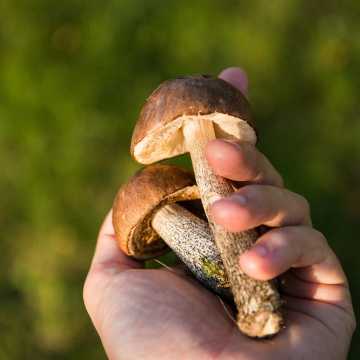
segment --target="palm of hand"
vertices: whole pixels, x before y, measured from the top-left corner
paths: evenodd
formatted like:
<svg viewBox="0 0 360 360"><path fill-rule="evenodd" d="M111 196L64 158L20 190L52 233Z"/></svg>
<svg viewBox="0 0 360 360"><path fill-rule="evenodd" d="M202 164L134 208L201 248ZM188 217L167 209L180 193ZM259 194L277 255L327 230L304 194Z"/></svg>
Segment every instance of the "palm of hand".
<svg viewBox="0 0 360 360"><path fill-rule="evenodd" d="M156 270L130 269L114 275L112 270L108 280L104 281L104 270L97 272L99 276L95 289L102 294L97 302L94 321L103 340L110 359L216 359L332 359L345 358L348 345L344 324L348 315L340 308L334 305L291 297L286 298L286 326L278 336L262 341L250 339L241 334L217 297L200 286L191 278L166 269ZM325 323L324 318L332 319L332 323ZM344 344L339 348L339 342ZM96 320L97 315L101 321ZM331 316L326 314L332 312Z"/></svg>

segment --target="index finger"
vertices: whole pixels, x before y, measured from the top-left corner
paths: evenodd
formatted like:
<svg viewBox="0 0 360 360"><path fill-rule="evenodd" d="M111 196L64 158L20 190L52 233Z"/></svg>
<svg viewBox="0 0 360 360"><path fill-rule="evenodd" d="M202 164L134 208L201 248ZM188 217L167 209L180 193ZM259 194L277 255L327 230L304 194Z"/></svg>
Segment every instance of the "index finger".
<svg viewBox="0 0 360 360"><path fill-rule="evenodd" d="M283 187L283 180L281 176L264 154L263 154L253 145L243 143L242 144L220 139L216 139L208 142L205 152L207 160L217 175L221 176L230 180L277 186L278 187Z"/></svg>

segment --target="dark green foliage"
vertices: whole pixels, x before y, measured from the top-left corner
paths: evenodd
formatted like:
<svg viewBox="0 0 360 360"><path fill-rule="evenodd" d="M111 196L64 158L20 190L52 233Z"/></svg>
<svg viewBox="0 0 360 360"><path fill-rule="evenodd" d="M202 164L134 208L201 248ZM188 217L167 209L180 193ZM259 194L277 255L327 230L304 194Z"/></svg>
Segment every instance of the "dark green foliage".
<svg viewBox="0 0 360 360"><path fill-rule="evenodd" d="M93 1L4 0L0 2L0 255L0 359L104 359L103 351L82 304L82 286L94 247L97 230L112 201L117 189L138 167L129 157L128 150L132 128L140 107L147 96L161 81L179 75L197 73L217 73L225 66L241 65L248 71L251 84L250 96L261 139L260 147L283 174L288 187L306 196L311 204L315 226L324 232L343 263L350 280L355 305L360 305L359 244L356 224L360 216L360 110L360 2L354 0L341 2L284 0L236 1L194 0L176 1L145 0ZM353 342L352 358L360 358L360 337Z"/></svg>

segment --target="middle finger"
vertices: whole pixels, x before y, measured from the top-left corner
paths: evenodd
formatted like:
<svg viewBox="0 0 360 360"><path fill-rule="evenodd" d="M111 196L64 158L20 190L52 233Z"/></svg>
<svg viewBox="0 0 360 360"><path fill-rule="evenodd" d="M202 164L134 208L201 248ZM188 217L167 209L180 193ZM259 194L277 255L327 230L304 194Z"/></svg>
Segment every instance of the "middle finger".
<svg viewBox="0 0 360 360"><path fill-rule="evenodd" d="M268 185L247 185L242 188L228 197L219 200L213 203L210 210L210 214L212 218L217 224L222 225L227 231L236 232L242 231L256 227L260 225L265 225L273 227L296 225L311 225L309 205L307 201L301 196L288 190Z"/></svg>

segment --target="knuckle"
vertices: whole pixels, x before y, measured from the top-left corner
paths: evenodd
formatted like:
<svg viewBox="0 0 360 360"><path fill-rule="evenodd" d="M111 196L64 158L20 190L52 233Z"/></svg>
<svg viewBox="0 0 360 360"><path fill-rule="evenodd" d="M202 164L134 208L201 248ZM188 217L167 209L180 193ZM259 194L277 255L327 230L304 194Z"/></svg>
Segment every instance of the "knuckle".
<svg viewBox="0 0 360 360"><path fill-rule="evenodd" d="M327 240L323 234L320 231L313 229L310 230L313 232L313 237L309 232L310 237L313 241L309 242L308 249L309 255L311 255L314 260L314 262L318 262L318 263L326 260L329 256L329 248Z"/></svg>
<svg viewBox="0 0 360 360"><path fill-rule="evenodd" d="M347 310L348 317L344 323L344 327L346 332L350 337L353 336L353 335L357 329L357 321L356 316L354 312L353 308L350 304Z"/></svg>
<svg viewBox="0 0 360 360"><path fill-rule="evenodd" d="M284 181L281 175L276 169L270 161L264 154L260 153L259 152L258 161L258 166L259 172L263 179L262 179L265 185L266 184L282 188L284 187Z"/></svg>
<svg viewBox="0 0 360 360"><path fill-rule="evenodd" d="M311 209L310 204L306 198L301 195L297 194L298 200L297 198L298 202L301 215L302 213L302 218L306 220L308 221L306 222L310 222L311 214Z"/></svg>
<svg viewBox="0 0 360 360"><path fill-rule="evenodd" d="M243 145L239 145L238 158L239 166L241 166L246 173L247 180L251 180L259 176L259 160L254 151L254 147L250 145L246 144L241 144Z"/></svg>
<svg viewBox="0 0 360 360"><path fill-rule="evenodd" d="M275 185L281 188L284 188L285 187L285 183L283 178L280 174L276 172L275 175L275 179L274 181Z"/></svg>
<svg viewBox="0 0 360 360"><path fill-rule="evenodd" d="M315 230L316 233L318 237L320 243L324 246L328 246L328 242L327 239L323 233L317 230Z"/></svg>
<svg viewBox="0 0 360 360"><path fill-rule="evenodd" d="M304 197L300 195L301 206L304 211L306 214L310 214L310 205L307 199Z"/></svg>
<svg viewBox="0 0 360 360"><path fill-rule="evenodd" d="M356 319L354 314L353 314L351 319L349 327L350 327L350 334L354 334L357 327L357 319Z"/></svg>

